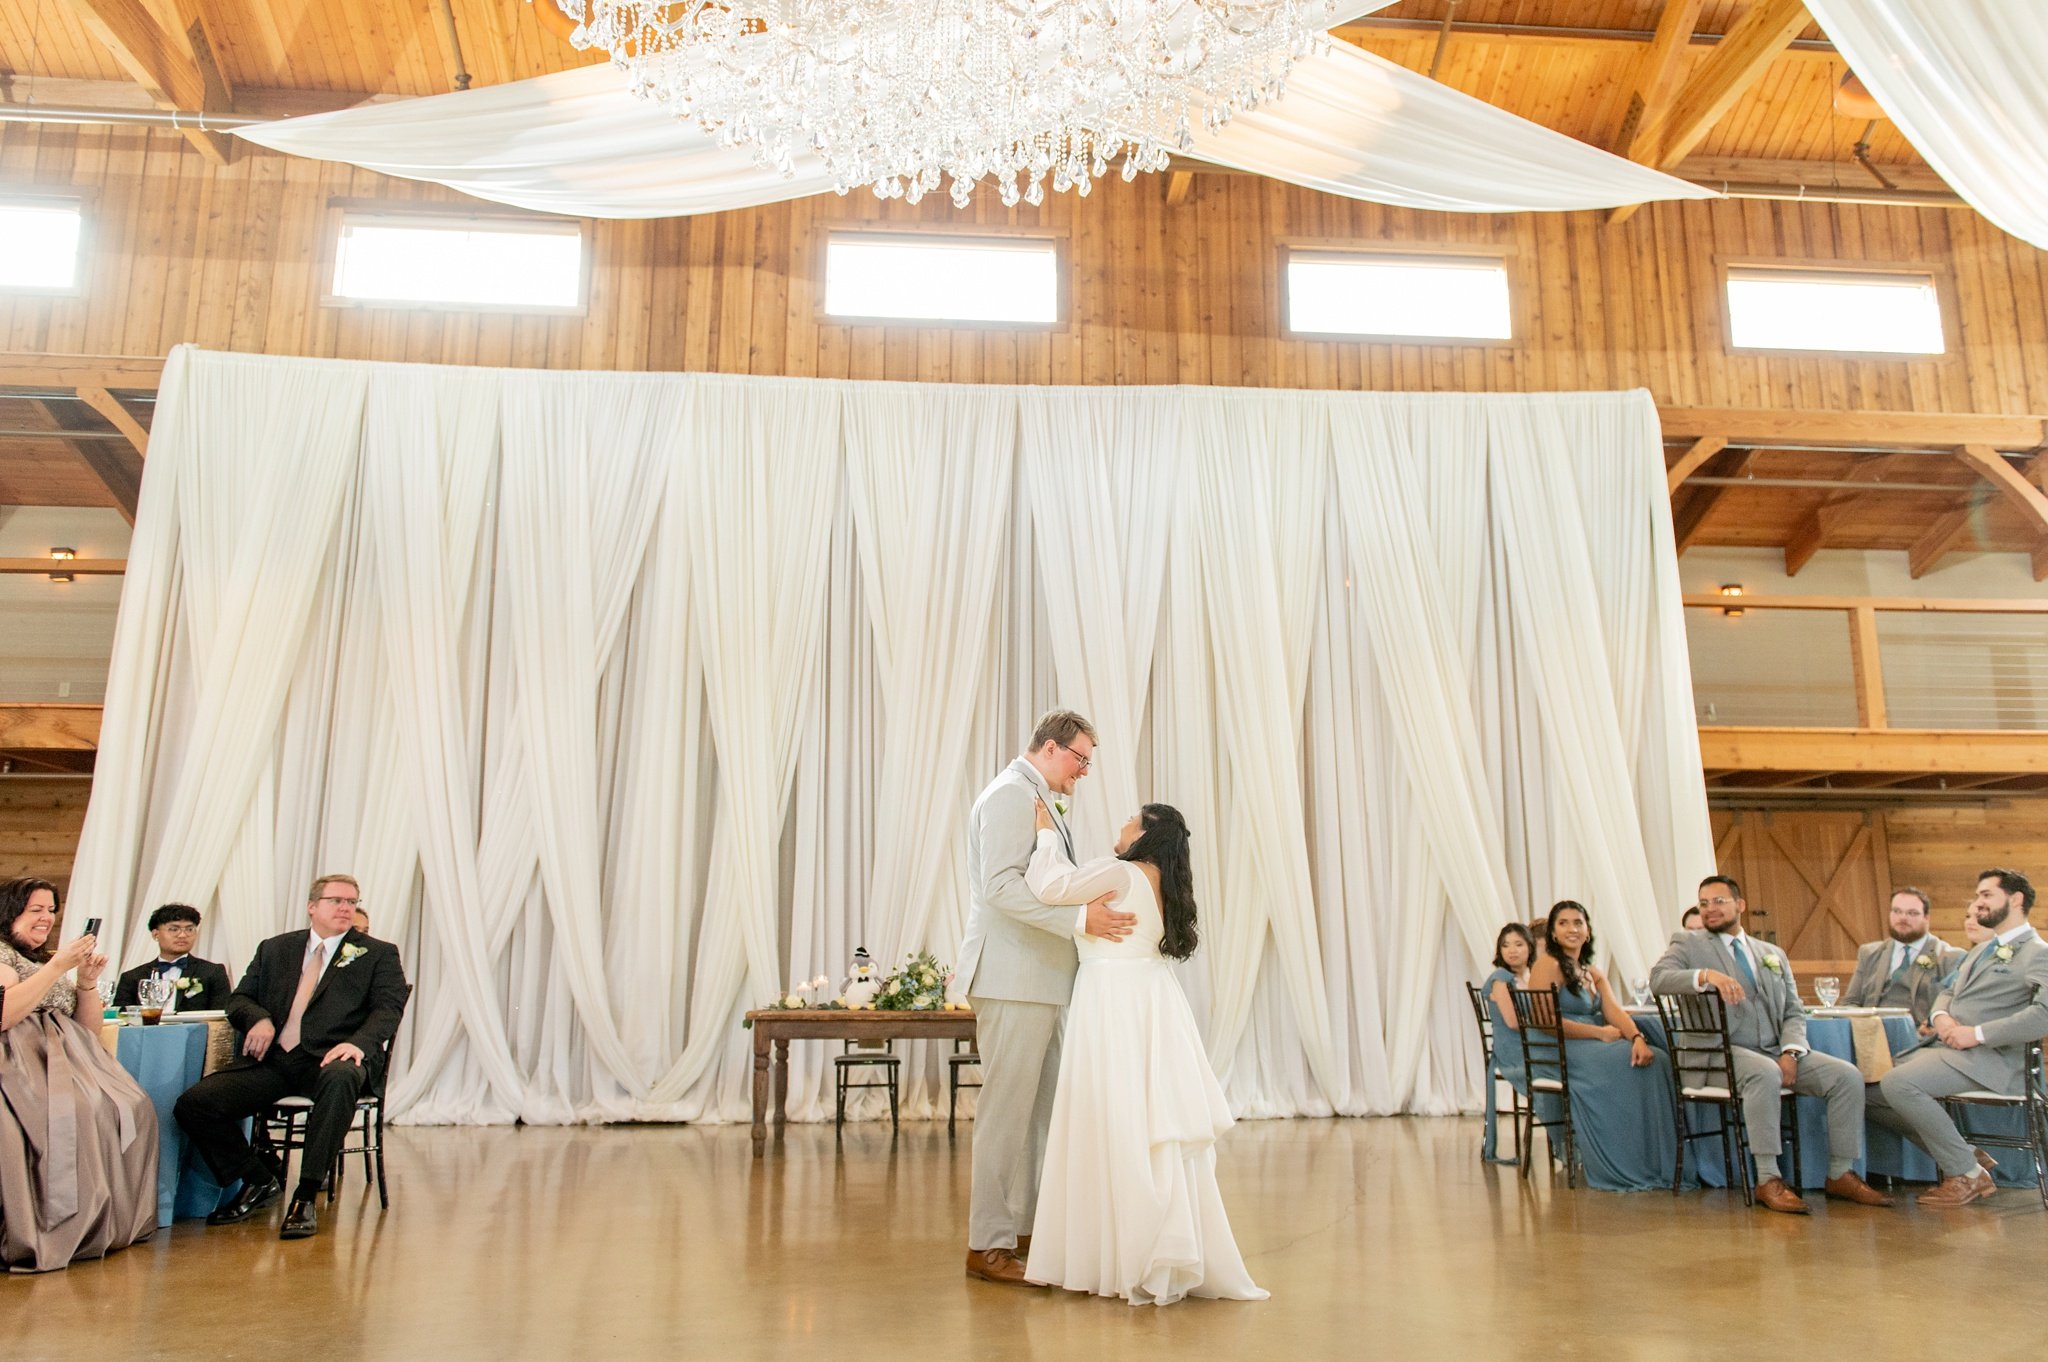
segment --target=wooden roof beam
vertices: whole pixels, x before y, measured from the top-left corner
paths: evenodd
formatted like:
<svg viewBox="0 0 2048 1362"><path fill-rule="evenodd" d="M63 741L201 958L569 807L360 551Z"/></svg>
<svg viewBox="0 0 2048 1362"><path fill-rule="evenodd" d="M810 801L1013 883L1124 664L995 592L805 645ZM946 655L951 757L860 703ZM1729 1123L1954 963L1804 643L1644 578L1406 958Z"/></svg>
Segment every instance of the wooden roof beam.
<svg viewBox="0 0 2048 1362"><path fill-rule="evenodd" d="M135 523L142 475L142 459L139 451L123 450L120 441L76 437L67 441L93 475L106 490L114 506L131 526ZM51 438L63 439L68 435L98 434L97 429L86 429L92 420L70 403L47 401L40 404L57 428L51 431Z"/></svg>
<svg viewBox="0 0 2048 1362"><path fill-rule="evenodd" d="M2000 731L1708 726L1698 729L1703 765L1708 770L1739 772L1867 772L2016 775L2048 773L2048 732Z"/></svg>
<svg viewBox="0 0 2048 1362"><path fill-rule="evenodd" d="M101 727L102 706L82 704L0 704L0 750L33 751L91 751L96 749Z"/></svg>
<svg viewBox="0 0 2048 1362"><path fill-rule="evenodd" d="M1665 0L1638 82L1612 150L1619 156L1629 156L1634 142L1645 127L1652 126L1663 117L1678 88L1678 79L1704 0Z"/></svg>
<svg viewBox="0 0 2048 1362"><path fill-rule="evenodd" d="M1728 442L1723 436L1700 436L1693 444L1690 449L1667 469L1668 494L1675 496L1683 483L1707 462L1727 446Z"/></svg>
<svg viewBox="0 0 2048 1362"><path fill-rule="evenodd" d="M181 12L190 10L193 18L188 28L207 49L204 61L197 57L187 36L167 32L140 0L62 0L123 69L162 108L187 111L227 112L209 104L229 98L197 0L179 0ZM235 138L188 128L180 131L213 164L225 165L235 158ZM211 86L206 68L212 69Z"/></svg>
<svg viewBox="0 0 2048 1362"><path fill-rule="evenodd" d="M1917 580L1929 573L1947 553L1957 546L1969 531L1976 511L1976 505L1971 503L1946 513L1933 522L1908 550L1909 576Z"/></svg>
<svg viewBox="0 0 2048 1362"><path fill-rule="evenodd" d="M80 399L105 419L126 438L139 457L147 454L148 431L132 413L106 388L97 386L79 386L76 390Z"/></svg>
<svg viewBox="0 0 2048 1362"><path fill-rule="evenodd" d="M1967 444L1956 448L1957 457L1975 470L2017 508L2033 529L2037 541L2031 554L2034 580L2048 580L2048 540L2048 495L2002 455L1987 445ZM2030 461L2029 472L2038 472L2039 457Z"/></svg>
<svg viewBox="0 0 2048 1362"><path fill-rule="evenodd" d="M1802 0L1752 0L1742 16L1676 94L1662 118L1646 124L1632 136L1629 158L1661 170L1671 169L1683 160L1811 21ZM1642 205L1625 205L1610 212L1609 223L1623 223Z"/></svg>
<svg viewBox="0 0 2048 1362"><path fill-rule="evenodd" d="M1674 506L1674 529L1677 554L1682 556L1698 539L1713 511L1728 489L1720 486L1694 488L1688 499L1681 505ZM1745 449L1734 453L1732 464L1723 475L1739 479L1748 475L1756 452Z"/></svg>
<svg viewBox="0 0 2048 1362"><path fill-rule="evenodd" d="M126 391L154 392L160 385L165 359L160 356L115 356L13 352L0 352L0 387L76 390L85 386Z"/></svg>
<svg viewBox="0 0 2048 1362"><path fill-rule="evenodd" d="M1832 411L1671 406L1658 409L1662 431L1667 438L1692 440L1718 435L1732 445L1836 447L1951 452L1961 444L1984 444L1996 449L2033 452L2048 442L2042 417L1866 411Z"/></svg>

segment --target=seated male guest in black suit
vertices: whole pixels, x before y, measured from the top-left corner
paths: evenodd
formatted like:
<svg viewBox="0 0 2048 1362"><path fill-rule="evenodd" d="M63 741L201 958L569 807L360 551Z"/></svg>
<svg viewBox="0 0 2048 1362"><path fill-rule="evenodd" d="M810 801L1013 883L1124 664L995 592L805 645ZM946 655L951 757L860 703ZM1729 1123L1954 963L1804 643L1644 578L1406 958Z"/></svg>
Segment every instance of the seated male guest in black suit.
<svg viewBox="0 0 2048 1362"><path fill-rule="evenodd" d="M350 921L360 901L358 882L348 875L323 875L312 884L307 905L310 929L290 932L261 943L228 1004L229 1017L243 1036L243 1059L204 1078L179 1098L174 1114L224 1186L238 1179L243 1185L234 1199L208 1217L211 1225L241 1221L279 1197L283 1189L274 1170L254 1153L239 1124L287 1095L312 1098L299 1177L281 1227L280 1239L308 1238L317 1232L315 1199L353 1120L356 1103L399 1025L410 991L396 947L354 931Z"/></svg>
<svg viewBox="0 0 2048 1362"><path fill-rule="evenodd" d="M187 904L166 904L155 910L148 920L148 930L159 946L159 958L124 972L120 977L113 1005L127 1007L140 1005L139 984L146 978L158 975L169 979L174 986L165 1010L187 1012L225 1009L231 988L225 967L191 954L201 923L201 913Z"/></svg>

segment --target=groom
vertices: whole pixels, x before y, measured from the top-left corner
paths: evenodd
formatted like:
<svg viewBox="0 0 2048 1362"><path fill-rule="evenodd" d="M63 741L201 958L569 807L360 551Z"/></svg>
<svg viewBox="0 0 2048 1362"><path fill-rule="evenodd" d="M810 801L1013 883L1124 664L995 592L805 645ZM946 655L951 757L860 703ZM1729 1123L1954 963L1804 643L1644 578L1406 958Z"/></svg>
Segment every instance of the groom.
<svg viewBox="0 0 2048 1362"><path fill-rule="evenodd" d="M1073 849L1065 815L1075 784L1090 769L1096 736L1086 720L1070 710L1053 710L1039 720L1028 750L987 785L969 815L967 852L971 904L958 974L974 1010L983 1084L976 1108L967 1274L987 1281L1025 1285L1024 1265L1017 1248L1034 1220L1041 1164L1059 1071L1063 1022L1077 967L1076 934L1118 941L1130 933L1135 916L1108 909L1103 900L1076 907L1046 906L1027 887L1024 877L1036 839L1035 806L1044 802L1071 858Z"/></svg>

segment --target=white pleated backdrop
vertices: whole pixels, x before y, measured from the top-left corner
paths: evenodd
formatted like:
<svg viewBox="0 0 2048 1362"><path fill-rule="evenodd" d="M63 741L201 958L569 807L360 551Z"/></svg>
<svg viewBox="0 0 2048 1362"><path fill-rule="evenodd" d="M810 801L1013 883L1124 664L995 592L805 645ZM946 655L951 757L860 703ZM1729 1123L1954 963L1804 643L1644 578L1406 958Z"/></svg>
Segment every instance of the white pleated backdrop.
<svg viewBox="0 0 2048 1362"><path fill-rule="evenodd" d="M886 961L923 946L950 962L964 928L963 823L973 795L1055 703L1090 714L1101 741L1075 810L1087 853L1143 798L1180 804L1194 829L1203 948L1182 975L1234 1105L1243 1115L1445 1113L1475 1106L1480 1088L1463 989L1502 923L1571 896L1589 902L1607 961L1641 972L1712 859L1656 413L1646 394L1405 395L1168 388L1048 389L458 369L179 352L166 367L121 612L96 778L67 917L106 916L124 962L144 958L149 908L176 899L206 908L205 952L239 969L262 937L299 924L312 873L351 870L417 986L399 1048L393 1114L419 1124L746 1118L752 1060L739 1013L812 974L841 977L857 944ZM825 1046L795 1046L792 1117L830 1118ZM908 1065L910 1115L944 1099L938 1054Z"/></svg>

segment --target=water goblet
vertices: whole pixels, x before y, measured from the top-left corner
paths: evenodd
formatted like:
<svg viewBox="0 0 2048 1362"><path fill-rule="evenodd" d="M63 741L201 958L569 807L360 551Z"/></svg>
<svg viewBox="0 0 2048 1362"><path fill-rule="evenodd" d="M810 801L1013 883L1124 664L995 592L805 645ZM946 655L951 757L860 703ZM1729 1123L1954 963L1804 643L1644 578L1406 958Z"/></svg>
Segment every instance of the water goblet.
<svg viewBox="0 0 2048 1362"><path fill-rule="evenodd" d="M1630 982L1629 987L1633 1003L1637 1008L1647 1006L1651 997L1651 985L1649 980L1645 978L1637 978Z"/></svg>
<svg viewBox="0 0 2048 1362"><path fill-rule="evenodd" d="M1840 995L1840 979L1834 976L1821 976L1814 980L1815 995L1822 1007L1833 1007Z"/></svg>
<svg viewBox="0 0 2048 1362"><path fill-rule="evenodd" d="M170 998L172 987L170 981L159 976L150 976L138 982L138 997L142 1011L142 1018L145 1025L154 1024L160 1019L163 1010Z"/></svg>

